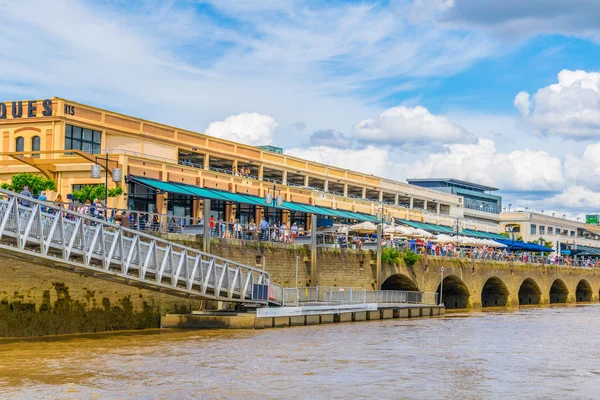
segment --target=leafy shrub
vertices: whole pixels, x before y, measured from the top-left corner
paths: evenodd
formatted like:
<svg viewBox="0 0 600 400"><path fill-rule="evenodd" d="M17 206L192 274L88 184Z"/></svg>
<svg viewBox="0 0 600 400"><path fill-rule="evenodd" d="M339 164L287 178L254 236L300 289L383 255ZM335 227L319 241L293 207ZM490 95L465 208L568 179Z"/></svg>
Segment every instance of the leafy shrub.
<svg viewBox="0 0 600 400"><path fill-rule="evenodd" d="M85 185L79 190L72 193L74 199L78 200L80 202L85 203L88 199L91 203L96 199L105 200L106 191L104 184L100 184L96 185ZM112 188L108 190L108 197L115 197L120 196L123 192L123 188L119 186L118 187Z"/></svg>
<svg viewBox="0 0 600 400"><path fill-rule="evenodd" d="M53 180L40 175L37 175L29 173L19 173L11 176L11 183L4 183L0 186L4 189L13 191L18 193L22 191L25 186L28 186L33 196L38 196L43 190L55 190L56 186Z"/></svg>
<svg viewBox="0 0 600 400"><path fill-rule="evenodd" d="M403 254L403 258L405 263L408 267L412 267L421 257L415 253L411 251L408 251Z"/></svg>

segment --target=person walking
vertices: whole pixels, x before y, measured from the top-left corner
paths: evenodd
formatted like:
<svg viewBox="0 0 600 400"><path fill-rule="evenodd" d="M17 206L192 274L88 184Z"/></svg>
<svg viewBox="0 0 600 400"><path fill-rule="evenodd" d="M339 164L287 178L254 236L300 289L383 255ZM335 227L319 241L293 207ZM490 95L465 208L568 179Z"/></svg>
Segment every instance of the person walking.
<svg viewBox="0 0 600 400"><path fill-rule="evenodd" d="M45 190L41 192L40 196L38 196L38 200L43 201L47 201L46 191ZM42 205L41 208L41 212L45 213L47 211L47 207L44 205Z"/></svg>
<svg viewBox="0 0 600 400"><path fill-rule="evenodd" d="M298 227L296 223L297 222L293 222L292 226L291 227L291 240L292 244L294 242L296 237L298 233Z"/></svg>
<svg viewBox="0 0 600 400"><path fill-rule="evenodd" d="M86 215L89 215L90 211L91 202L88 200L86 200L85 203L80 205L77 210L78 213Z"/></svg>
<svg viewBox="0 0 600 400"><path fill-rule="evenodd" d="M239 221L239 219L236 219L234 224L233 226L234 234L234 238L237 239L241 239L242 237L242 227Z"/></svg>
<svg viewBox="0 0 600 400"><path fill-rule="evenodd" d="M254 220L255 219L251 219L248 230L249 231L250 239L253 240L258 240L257 227Z"/></svg>
<svg viewBox="0 0 600 400"><path fill-rule="evenodd" d="M25 185L20 193L21 195L26 197L33 198L33 197L30 191L29 192L29 187L26 185ZM21 201L21 205L25 207L29 207L31 206L31 202L29 200L23 199Z"/></svg>
<svg viewBox="0 0 600 400"><path fill-rule="evenodd" d="M260 224L261 234L261 240L268 240L267 232L269 227L269 224L264 217L263 218Z"/></svg>
<svg viewBox="0 0 600 400"><path fill-rule="evenodd" d="M57 214L58 212L62 212L63 205L62 202L62 196L59 192L56 197L54 201L54 206L55 208L54 213Z"/></svg>

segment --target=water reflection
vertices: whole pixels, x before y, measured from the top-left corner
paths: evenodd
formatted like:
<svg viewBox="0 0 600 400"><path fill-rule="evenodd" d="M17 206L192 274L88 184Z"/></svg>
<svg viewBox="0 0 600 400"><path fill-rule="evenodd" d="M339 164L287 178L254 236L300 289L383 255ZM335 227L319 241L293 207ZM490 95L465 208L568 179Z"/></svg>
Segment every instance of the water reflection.
<svg viewBox="0 0 600 400"><path fill-rule="evenodd" d="M600 372L599 305L565 308L530 308L507 312L503 311L449 314L444 318L385 321L259 331L185 331L98 335L34 341L0 342L0 397L5 398L166 398L330 398L544 398L596 398L599 392Z"/></svg>

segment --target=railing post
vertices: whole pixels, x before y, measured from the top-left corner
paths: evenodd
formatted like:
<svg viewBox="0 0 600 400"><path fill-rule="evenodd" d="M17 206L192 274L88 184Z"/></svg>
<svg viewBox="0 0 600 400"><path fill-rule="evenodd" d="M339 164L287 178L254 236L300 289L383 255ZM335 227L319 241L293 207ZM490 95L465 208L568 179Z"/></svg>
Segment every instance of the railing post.
<svg viewBox="0 0 600 400"><path fill-rule="evenodd" d="M310 273L311 285L316 285L317 283L317 223L317 218L316 214L311 214L311 266Z"/></svg>
<svg viewBox="0 0 600 400"><path fill-rule="evenodd" d="M204 199L203 202L203 252L210 253L211 230L210 227L210 209L211 199Z"/></svg>

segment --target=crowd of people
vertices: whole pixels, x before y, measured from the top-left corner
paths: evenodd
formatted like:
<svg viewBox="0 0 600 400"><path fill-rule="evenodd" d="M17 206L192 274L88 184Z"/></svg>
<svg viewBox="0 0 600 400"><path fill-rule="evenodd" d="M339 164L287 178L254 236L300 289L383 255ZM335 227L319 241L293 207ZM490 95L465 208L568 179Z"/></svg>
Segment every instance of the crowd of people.
<svg viewBox="0 0 600 400"><path fill-rule="evenodd" d="M251 170L248 168L240 167L239 170L236 166L232 167L232 174L236 176L247 177L251 176Z"/></svg>
<svg viewBox="0 0 600 400"><path fill-rule="evenodd" d="M304 233L304 228L295 222L288 227L285 222L275 221L271 226L265 217L261 221L258 226L252 218L248 224L243 224L237 219L230 222L220 221L215 220L211 215L209 222L210 231L212 237L231 238L245 240L280 242L288 244L294 243L296 237Z"/></svg>
<svg viewBox="0 0 600 400"><path fill-rule="evenodd" d="M500 261L531 263L550 265L559 265L600 268L600 259L576 258L555 253L542 254L523 251L510 251L507 247L497 248L486 246L460 246L450 242L442 243L425 238L383 237L381 246L388 246L401 251L410 251L423 256L448 257ZM41 212L55 214L62 211L65 218L76 219L76 215L69 212L73 211L99 219L104 219L112 223L117 223L124 227L147 232L165 232L180 233L185 219L159 215L155 212L149 213L112 209L107 208L100 199L88 200L80 204L75 204L72 194L68 194L64 200L60 193L52 201L48 199L45 190L36 198L53 206L41 205ZM243 224L237 219L230 222L220 221L211 216L209 222L211 237L230 239L278 242L292 245L298 236L304 236L306 233L303 226L294 222L288 227L284 221L276 221L271 225L264 217L257 226L253 218L248 224ZM317 238L318 244L334 244L340 248L354 248L361 251L364 243L377 243L377 234L366 234L362 236L351 236L335 232L330 239ZM25 198L20 201L22 206L31 207L31 202L26 199L34 197L26 185L20 193ZM238 173L245 174L250 172L242 168ZM196 223L203 224L202 219Z"/></svg>
<svg viewBox="0 0 600 400"><path fill-rule="evenodd" d="M458 246L453 243L442 243L422 238L406 238L398 237L390 238L383 237L382 246L389 246L398 251L410 251L421 256L444 257L467 259L498 261L530 263L561 266L574 266L592 268L600 268L600 260L589 257L581 257L576 259L567 255L562 255L552 252L544 254L525 251L511 251L508 247L497 248L486 246ZM321 239L321 243L335 244L340 248L354 248L360 251L365 243L377 243L377 234L366 234L362 237L336 233L333 240Z"/></svg>

